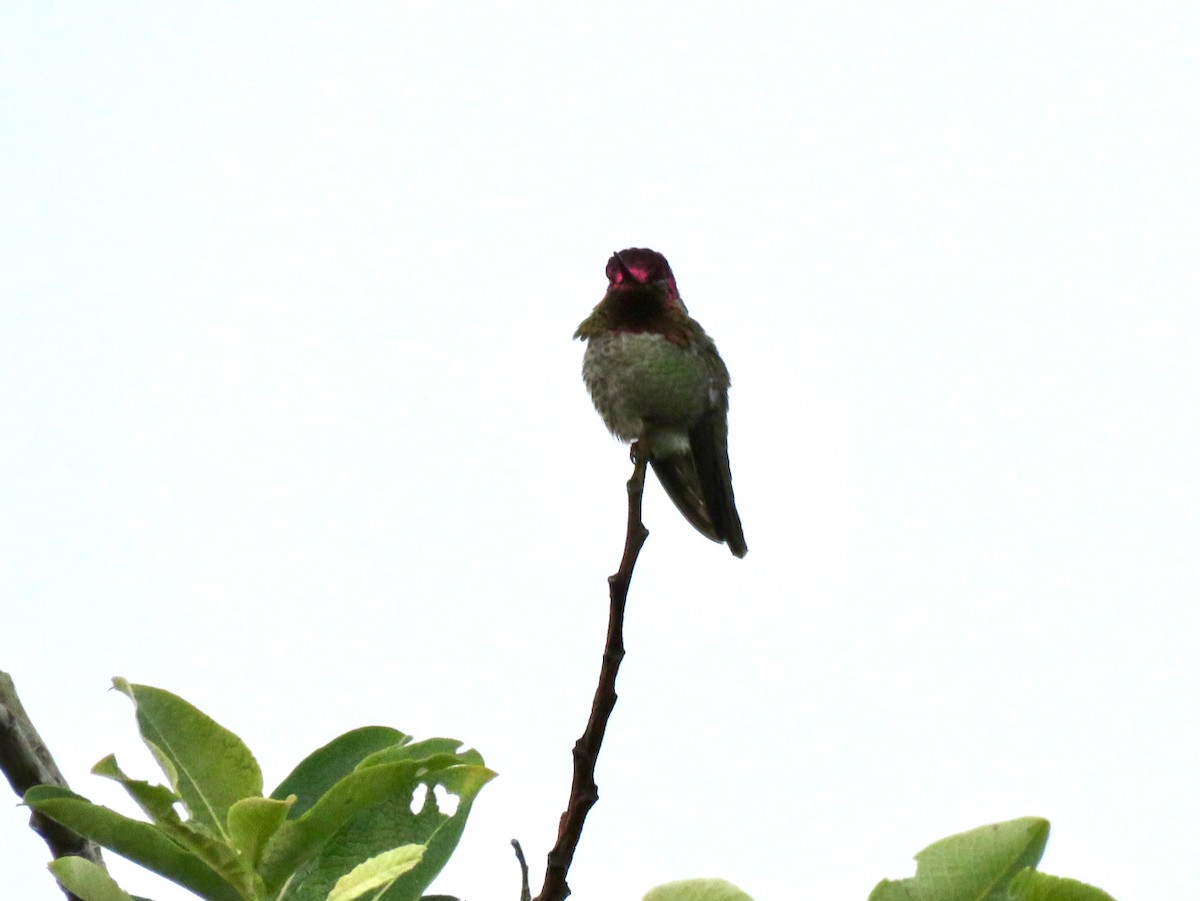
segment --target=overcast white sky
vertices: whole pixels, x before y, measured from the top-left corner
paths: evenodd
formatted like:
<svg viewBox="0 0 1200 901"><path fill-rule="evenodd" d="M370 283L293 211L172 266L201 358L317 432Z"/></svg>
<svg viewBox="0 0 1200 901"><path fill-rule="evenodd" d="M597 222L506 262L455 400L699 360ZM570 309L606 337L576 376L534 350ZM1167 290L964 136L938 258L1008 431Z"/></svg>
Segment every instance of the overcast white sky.
<svg viewBox="0 0 1200 901"><path fill-rule="evenodd" d="M436 887L475 901L518 897L509 838L521 838L539 875L569 788L570 752L590 706L607 612L606 581L621 554L627 457L590 408L571 334L603 292L605 260L614 249L648 245L668 255L690 309L716 339L733 376L730 453L750 554L741 562L693 532L652 482L645 502L649 537L633 585L619 698L598 769L601 798L588 822L570 882L579 901L634 898L667 879L720 874L759 898L864 899L878 879L911 873L911 854L944 834L1027 814L1053 821L1045 870L1094 882L1122 900L1194 895L1200 755L1200 254L1200 14L1194 4L746 4L354 3L104 4L9 2L0 11L0 658L76 791L129 810L118 789L86 771L112 750L129 770L150 777L126 698L105 691L114 674L177 691L247 739L273 787L312 748L368 722L465 740L501 774L481 795L458 853ZM6 898L57 899L24 810L0 803L0 865ZM115 862L125 888L168 901L185 894Z"/></svg>

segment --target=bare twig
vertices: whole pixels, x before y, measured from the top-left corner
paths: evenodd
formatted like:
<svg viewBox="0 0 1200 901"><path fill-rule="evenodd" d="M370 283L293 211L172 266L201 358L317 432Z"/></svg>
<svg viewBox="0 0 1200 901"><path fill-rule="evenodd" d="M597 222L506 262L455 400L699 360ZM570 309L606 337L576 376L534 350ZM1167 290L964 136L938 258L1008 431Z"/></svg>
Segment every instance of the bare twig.
<svg viewBox="0 0 1200 901"><path fill-rule="evenodd" d="M11 678L6 672L0 672L0 766L17 796L21 797L34 785L45 784L68 787L65 779L23 708ZM30 817L30 826L47 844L54 858L73 855L86 858L103 867L99 847L34 810ZM68 898L77 901L76 896L64 890Z"/></svg>
<svg viewBox="0 0 1200 901"><path fill-rule="evenodd" d="M619 667L624 656L623 621L626 602L635 563L648 534L641 520L641 510L647 460L636 441L630 450L635 469L627 484L628 504L627 530L623 556L617 573L609 577L610 613L606 642L598 684L595 692L590 716L583 734L573 748L573 779L566 810L562 814L556 843L548 855L546 871L542 889L536 901L564 901L570 894L567 876L588 812L599 797L594 777L596 763L608 720L617 700L615 685Z"/></svg>
<svg viewBox="0 0 1200 901"><path fill-rule="evenodd" d="M529 882L529 869L521 846L518 840L512 839L511 843L518 861L522 878L521 901L531 901L531 894Z"/></svg>

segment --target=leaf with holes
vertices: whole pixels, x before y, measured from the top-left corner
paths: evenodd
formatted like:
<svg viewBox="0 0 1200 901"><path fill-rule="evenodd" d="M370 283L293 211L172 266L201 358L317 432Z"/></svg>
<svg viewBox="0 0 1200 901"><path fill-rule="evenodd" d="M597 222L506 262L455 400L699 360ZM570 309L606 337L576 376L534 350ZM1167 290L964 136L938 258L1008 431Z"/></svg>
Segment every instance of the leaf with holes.
<svg viewBox="0 0 1200 901"><path fill-rule="evenodd" d="M406 844L424 845L427 849L419 865L399 878L384 895L387 899L417 898L442 868L458 842L475 795L495 774L481 766L457 764L454 755L440 755L430 759L364 765L337 783L309 811L297 819L287 821L268 845L261 869L268 889L273 891L289 879L280 897L289 901L323 901L339 879L356 866L381 853ZM457 805L452 814L438 808L437 788L455 796ZM424 786L424 801L418 810L411 809L417 786Z"/></svg>
<svg viewBox="0 0 1200 901"><path fill-rule="evenodd" d="M369 727L345 734L307 757L269 798L261 797L261 770L240 739L187 702L166 691L117 679L113 684L133 700L141 733L166 775L170 787L128 777L111 754L99 762L92 772L121 784L152 822L135 821L64 789L42 785L27 792L26 803L57 822L213 901L326 901L333 889L341 899L417 900L455 849L475 795L495 774L483 766L482 756L453 739L437 738L419 742L393 728ZM118 890L86 867L64 865L64 879L73 880L103 901Z"/></svg>

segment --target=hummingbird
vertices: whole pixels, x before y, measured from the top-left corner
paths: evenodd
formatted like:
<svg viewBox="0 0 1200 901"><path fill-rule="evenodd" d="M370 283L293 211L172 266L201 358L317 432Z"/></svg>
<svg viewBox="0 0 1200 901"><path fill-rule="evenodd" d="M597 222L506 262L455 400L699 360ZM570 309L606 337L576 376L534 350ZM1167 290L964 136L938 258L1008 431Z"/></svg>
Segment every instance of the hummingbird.
<svg viewBox="0 0 1200 901"><path fill-rule="evenodd" d="M611 432L623 442L637 442L669 497L687 520L705 537L726 545L739 559L748 552L735 504L727 446L729 373L712 340L686 309L666 257L652 249L632 248L614 253L605 267L609 285L603 298L576 330L574 338L587 341L582 375L596 409Z"/></svg>

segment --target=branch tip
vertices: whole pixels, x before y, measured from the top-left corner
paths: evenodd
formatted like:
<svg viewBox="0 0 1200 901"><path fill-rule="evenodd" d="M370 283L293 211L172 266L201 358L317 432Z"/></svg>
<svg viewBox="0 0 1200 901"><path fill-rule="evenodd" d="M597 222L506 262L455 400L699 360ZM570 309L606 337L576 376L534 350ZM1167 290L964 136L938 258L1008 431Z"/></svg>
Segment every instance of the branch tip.
<svg viewBox="0 0 1200 901"><path fill-rule="evenodd" d="M615 685L620 664L624 657L623 620L632 574L640 551L649 534L641 520L642 500L648 457L638 441L629 448L634 470L627 483L628 507L627 526L623 555L617 572L609 577L610 612L602 663L590 715L584 732L573 747L573 779L566 809L561 817L557 841L547 856L547 867L542 888L535 901L564 901L570 894L567 876L588 813L599 797L594 775L599 752L609 718L617 700ZM521 901L529 901L527 894Z"/></svg>

